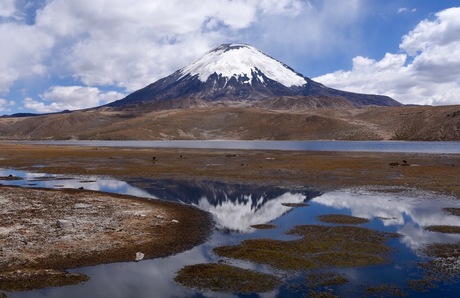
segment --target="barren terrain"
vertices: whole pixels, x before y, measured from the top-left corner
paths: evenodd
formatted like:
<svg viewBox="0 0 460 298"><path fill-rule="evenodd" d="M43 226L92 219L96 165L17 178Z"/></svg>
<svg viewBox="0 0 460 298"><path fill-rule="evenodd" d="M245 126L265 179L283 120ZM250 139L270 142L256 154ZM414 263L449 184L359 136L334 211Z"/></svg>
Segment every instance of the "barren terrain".
<svg viewBox="0 0 460 298"><path fill-rule="evenodd" d="M139 140L200 139L283 140L390 140L421 140L460 141L460 106L448 106L436 107L424 106L402 107L330 108L298 106L291 104L289 109L278 108L276 104L289 99L283 98L273 102L274 109L248 106L244 103L223 104L195 103L190 107L183 108L179 103L166 107L144 104L119 108L110 108L106 107L66 113L26 117L12 117L0 118L0 139L84 139Z"/></svg>
<svg viewBox="0 0 460 298"><path fill-rule="evenodd" d="M75 273L71 274L61 270L71 268L111 262L130 261L166 256L192 247L205 239L210 227L210 220L206 214L196 209L181 205L156 201L149 201L131 197L76 190L56 190L28 189L2 186L0 190L0 283L0 289L9 290L22 290L82 282L86 277Z"/></svg>

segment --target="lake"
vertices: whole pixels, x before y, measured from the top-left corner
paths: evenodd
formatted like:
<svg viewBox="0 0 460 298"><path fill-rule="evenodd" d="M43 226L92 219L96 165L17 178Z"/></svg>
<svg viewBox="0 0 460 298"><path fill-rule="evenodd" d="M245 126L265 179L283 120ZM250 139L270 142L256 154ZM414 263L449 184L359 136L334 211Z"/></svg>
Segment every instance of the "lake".
<svg viewBox="0 0 460 298"><path fill-rule="evenodd" d="M460 217L444 213L443 208L460 208L460 202L452 197L411 189L381 187L348 189L323 193L307 188L286 188L269 185L233 184L211 181L161 180L137 179L125 181L92 176L78 176L52 175L45 173L34 173L18 170L0 169L0 177L11 175L23 178L22 180L5 180L0 183L28 187L65 188L80 188L133 195L150 199L158 199L174 201L192 205L209 212L213 215L216 225L212 236L204 243L190 250L170 257L138 262L115 263L71 270L90 276L90 281L78 285L24 292L7 293L9 297L217 297L304 297L310 290L307 281L310 271L284 271L274 270L267 266L247 261L219 257L213 252L213 248L224 245L236 245L247 239L273 239L289 241L297 238L285 233L296 225L336 225L320 222L317 216L329 214L341 214L367 218L370 222L359 225L378 231L399 233L402 237L388 240L388 244L392 249L389 264L361 267L342 267L331 269L349 280L345 285L333 285L325 287L325 291L332 291L339 296L351 296L370 295L367 291L385 284L390 290L394 287L410 297L456 297L460 291L458 268L456 278L449 281L437 281L434 287L426 288L426 293L410 287L411 281L423 278L426 273L418 264L426 259L419 252L423 246L435 243L456 243L460 241L460 235L429 232L424 227L434 225L460 226ZM215 263L221 260L238 267L276 274L283 277L283 284L271 292L246 294L199 291L180 286L173 280L178 271L185 266L202 263ZM266 230L254 229L253 224L270 223L276 225L274 229ZM289 207L288 203L307 203L305 207Z"/></svg>
<svg viewBox="0 0 460 298"><path fill-rule="evenodd" d="M67 141L30 141L25 143L39 144L60 145L95 146L122 147L161 148L179 148L204 149L266 150L305 151L350 151L373 152L392 152L415 153L452 154L460 154L460 142L424 142L390 141L249 141L219 140L213 141L203 140L193 141L189 140L165 141L99 141L69 140Z"/></svg>

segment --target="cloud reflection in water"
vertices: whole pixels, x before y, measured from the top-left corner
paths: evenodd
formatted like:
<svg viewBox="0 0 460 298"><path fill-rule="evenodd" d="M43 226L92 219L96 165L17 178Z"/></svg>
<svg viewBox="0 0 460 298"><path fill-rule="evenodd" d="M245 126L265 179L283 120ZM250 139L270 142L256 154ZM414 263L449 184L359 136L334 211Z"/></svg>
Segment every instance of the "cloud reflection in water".
<svg viewBox="0 0 460 298"><path fill-rule="evenodd" d="M342 213L346 210L350 210L352 215L354 216L380 220L385 227L394 227L396 231L404 236L401 241L410 248L414 250L425 244L441 242L455 242L460 240L460 235L436 233L424 230L424 227L432 225L447 225L460 226L460 217L446 214L442 211L442 208L449 207L455 207L459 208L460 204L452 198L443 196L435 196L434 194L415 190L401 194L395 193L374 192L354 190L352 191L344 191L328 192L311 200L312 202L337 209L338 213Z"/></svg>

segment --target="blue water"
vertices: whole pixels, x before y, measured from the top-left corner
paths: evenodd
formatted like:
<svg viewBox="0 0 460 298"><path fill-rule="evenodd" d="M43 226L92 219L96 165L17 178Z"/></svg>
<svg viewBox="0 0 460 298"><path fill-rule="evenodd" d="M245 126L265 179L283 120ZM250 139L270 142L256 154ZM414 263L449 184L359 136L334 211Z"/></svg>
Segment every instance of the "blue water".
<svg viewBox="0 0 460 298"><path fill-rule="evenodd" d="M24 178L16 181L0 180L1 184L17 185L29 187L64 188L81 188L134 195L147 198L177 201L196 206L213 214L216 222L216 227L211 237L204 243L190 250L170 257L138 262L115 263L71 270L83 273L90 277L89 281L79 285L24 292L7 293L9 297L217 297L304 297L309 291L305 281L307 272L295 272L285 275L266 266L238 260L225 260L233 265L255 270L274 273L284 277L284 284L271 293L244 295L196 291L180 286L173 281L176 274L183 266L201 263L216 262L221 259L211 251L216 246L238 244L244 239L265 238L288 240L294 237L284 234L295 225L306 224L320 224L315 217L324 214L339 213L368 218L370 222L362 226L382 231L399 232L403 237L390 240L389 244L394 250L390 264L360 268L338 268L334 270L347 276L351 281L345 285L332 287L335 293L344 296L361 296L365 287L386 284L397 286L406 294L412 297L456 297L460 291L459 283L442 284L425 292L415 292L408 287L407 280L422 277L422 272L415 265L421 258L417 250L426 244L444 242L454 243L460 241L460 235L428 232L422 228L429 225L460 225L460 217L445 215L441 209L445 207L460 207L460 202L454 198L412 189L396 192L383 192L389 189L348 189L332 192L322 193L305 188L289 189L271 186L231 184L209 181L153 180L120 181L98 177L74 177L12 170L0 169L0 177L11 175ZM255 230L251 224L274 223L278 228L271 230ZM281 203L296 203L307 202L310 206L297 208L285 207Z"/></svg>
<svg viewBox="0 0 460 298"><path fill-rule="evenodd" d="M416 153L455 154L460 154L460 142L423 142L391 141L244 141L226 140L210 141L206 140L192 141L109 141L96 141L71 140L67 141L35 141L26 143L41 144L64 145L97 146L123 147L162 148L180 148L203 149L221 149L256 150L273 150L296 151L349 151L372 152L393 152Z"/></svg>

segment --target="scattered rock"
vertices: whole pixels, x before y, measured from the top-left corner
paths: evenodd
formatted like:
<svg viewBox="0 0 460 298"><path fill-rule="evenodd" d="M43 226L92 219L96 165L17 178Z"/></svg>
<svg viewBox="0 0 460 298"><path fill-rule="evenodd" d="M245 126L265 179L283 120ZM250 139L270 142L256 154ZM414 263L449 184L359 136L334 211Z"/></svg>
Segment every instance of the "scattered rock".
<svg viewBox="0 0 460 298"><path fill-rule="evenodd" d="M141 252L136 252L135 262L136 260L136 262L141 261L144 257L145 255Z"/></svg>
<svg viewBox="0 0 460 298"><path fill-rule="evenodd" d="M57 223L58 228L63 229L72 229L74 226L73 222L69 220L59 219L58 218Z"/></svg>
<svg viewBox="0 0 460 298"><path fill-rule="evenodd" d="M83 203L78 203L74 205L73 208L76 209L87 209L92 208L92 205Z"/></svg>
<svg viewBox="0 0 460 298"><path fill-rule="evenodd" d="M392 162L391 162L388 164L392 167L399 166L410 166L410 164L405 160L401 161L404 163Z"/></svg>
<svg viewBox="0 0 460 298"><path fill-rule="evenodd" d="M170 222L175 223L179 223L179 221L175 219L174 219Z"/></svg>

